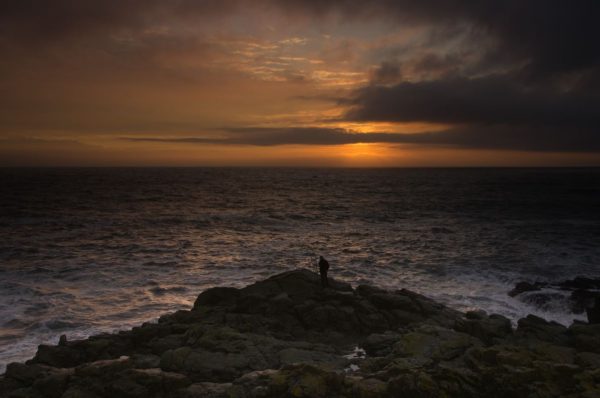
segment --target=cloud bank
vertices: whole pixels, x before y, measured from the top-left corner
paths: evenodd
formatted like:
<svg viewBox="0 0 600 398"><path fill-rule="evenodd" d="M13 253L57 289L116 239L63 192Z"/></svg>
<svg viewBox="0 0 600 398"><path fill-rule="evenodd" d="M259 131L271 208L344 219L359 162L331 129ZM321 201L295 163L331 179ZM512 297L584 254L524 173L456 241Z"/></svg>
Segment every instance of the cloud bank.
<svg viewBox="0 0 600 398"><path fill-rule="evenodd" d="M0 118L0 133L35 135L36 131L94 130L132 142L174 142L194 144L271 146L290 145L339 145L357 143L383 143L482 149L600 153L600 22L600 4L597 0L561 1L534 0L478 1L456 0L199 0L9 1L0 4ZM404 134L383 131L365 134L335 126L347 122L368 124L375 122L398 123L418 122L448 125L445 131ZM218 125L237 126L223 130L218 138L186 133L176 128L184 124L186 131L204 131ZM133 137L125 133L132 126L141 126ZM323 103L341 111L334 118ZM239 127L259 125L280 127Z"/></svg>

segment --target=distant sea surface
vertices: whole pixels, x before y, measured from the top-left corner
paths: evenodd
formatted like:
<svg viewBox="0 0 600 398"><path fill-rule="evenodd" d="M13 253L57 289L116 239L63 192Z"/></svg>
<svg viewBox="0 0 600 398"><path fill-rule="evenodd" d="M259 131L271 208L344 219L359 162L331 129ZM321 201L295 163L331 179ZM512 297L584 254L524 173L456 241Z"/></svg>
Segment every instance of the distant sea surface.
<svg viewBox="0 0 600 398"><path fill-rule="evenodd" d="M280 272L301 267L313 269L317 255L324 255L331 264L330 276L356 284L369 283L392 289L408 288L441 301L459 310L481 309L517 319L531 313L566 324L584 315L571 313L563 299L539 307L506 295L517 281L561 281L579 276L600 277L600 169L279 169L143 168L139 169L0 169L0 373L8 362L30 359L39 343L56 344L61 333L72 339L129 328L174 310L190 308L199 292L213 286L241 286Z"/></svg>

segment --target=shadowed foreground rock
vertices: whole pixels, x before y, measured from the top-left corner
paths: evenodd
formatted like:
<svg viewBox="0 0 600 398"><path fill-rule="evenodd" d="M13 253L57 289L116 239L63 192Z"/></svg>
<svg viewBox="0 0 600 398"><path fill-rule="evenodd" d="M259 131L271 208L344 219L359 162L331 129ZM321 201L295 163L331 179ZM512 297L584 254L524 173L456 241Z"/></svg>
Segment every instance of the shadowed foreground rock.
<svg viewBox="0 0 600 398"><path fill-rule="evenodd" d="M391 292L368 286L359 286L354 290L348 285L333 281L329 289L321 288L318 275L304 269L280 274L242 289L214 288L200 294L192 310L165 315L155 324L145 324L130 331L96 336L80 341L63 341L57 346L40 346L36 356L25 364L11 363L0 381L0 397L30 397L73 398L164 397L183 398L206 397L358 397L600 397L600 325L575 324L569 328L532 316L520 320L515 331L507 318L482 312L460 313L407 290Z"/></svg>

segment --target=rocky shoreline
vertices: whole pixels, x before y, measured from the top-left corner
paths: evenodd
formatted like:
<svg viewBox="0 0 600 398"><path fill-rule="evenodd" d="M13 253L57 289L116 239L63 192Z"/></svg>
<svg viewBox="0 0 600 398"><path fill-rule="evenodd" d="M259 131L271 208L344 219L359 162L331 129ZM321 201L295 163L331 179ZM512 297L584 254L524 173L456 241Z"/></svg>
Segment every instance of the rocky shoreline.
<svg viewBox="0 0 600 398"><path fill-rule="evenodd" d="M519 320L515 330L507 318L482 312L459 313L423 296L404 289L392 292L364 285L353 288L349 285L332 280L330 288L322 289L318 275L306 270L297 270L280 274L241 289L213 287L199 295L192 309L162 316L158 321L115 334L103 334L79 341L61 340L57 346L40 345L36 356L25 364L11 363L0 378L0 397L100 398L137 397L165 397L182 398L205 397L361 397L600 397L600 325L579 323L566 327L531 315Z"/></svg>

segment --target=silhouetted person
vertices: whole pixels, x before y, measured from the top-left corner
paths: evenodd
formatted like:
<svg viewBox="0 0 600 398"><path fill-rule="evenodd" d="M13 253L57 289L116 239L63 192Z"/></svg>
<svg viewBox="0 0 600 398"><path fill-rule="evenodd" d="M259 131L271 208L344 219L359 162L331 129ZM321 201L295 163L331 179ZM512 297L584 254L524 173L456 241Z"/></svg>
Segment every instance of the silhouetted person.
<svg viewBox="0 0 600 398"><path fill-rule="evenodd" d="M586 309L589 324L600 324L600 296L596 296L594 302L594 306Z"/></svg>
<svg viewBox="0 0 600 398"><path fill-rule="evenodd" d="M321 282L323 287L328 287L329 285L328 281L327 274L329 268L329 264L327 260L322 256L320 256L318 266L319 264L319 271L321 278Z"/></svg>

